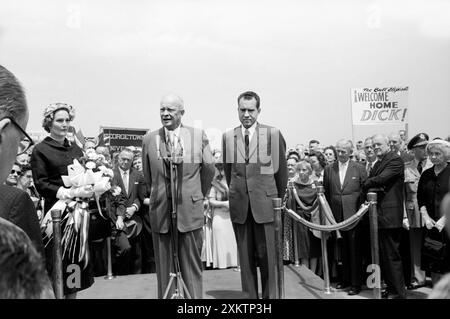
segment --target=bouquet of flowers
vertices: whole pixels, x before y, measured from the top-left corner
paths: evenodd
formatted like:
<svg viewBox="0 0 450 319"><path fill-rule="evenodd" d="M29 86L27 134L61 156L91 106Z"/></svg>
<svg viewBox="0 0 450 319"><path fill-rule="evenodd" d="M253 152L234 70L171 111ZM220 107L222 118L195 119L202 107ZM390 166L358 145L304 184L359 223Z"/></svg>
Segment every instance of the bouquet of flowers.
<svg viewBox="0 0 450 319"><path fill-rule="evenodd" d="M50 212L55 209L61 210L62 214L62 237L61 241L62 249L62 258L68 260L73 263L77 262L84 263L83 270L87 265L89 260L88 239L90 215L89 209L89 200L95 199L101 218L107 219L102 214L99 200L101 195L107 192L111 192L115 196L119 195L121 191L119 186L111 187L111 180L114 175L110 165L103 156L98 154L93 150L86 152L86 155L78 159L74 159L72 164L68 165L68 176L61 176L65 187L74 190L82 188L92 190L92 197L77 197L61 199L48 211L41 224L41 228L44 234L44 241L47 245L53 237L53 230Z"/></svg>

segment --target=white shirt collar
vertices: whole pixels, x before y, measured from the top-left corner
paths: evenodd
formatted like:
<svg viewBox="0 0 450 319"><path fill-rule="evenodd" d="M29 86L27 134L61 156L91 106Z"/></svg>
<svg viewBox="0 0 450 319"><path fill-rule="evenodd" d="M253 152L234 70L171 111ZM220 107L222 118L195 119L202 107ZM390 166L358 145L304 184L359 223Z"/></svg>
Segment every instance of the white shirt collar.
<svg viewBox="0 0 450 319"><path fill-rule="evenodd" d="M350 159L348 160L344 163L343 163L339 161L338 160L339 166L339 167L343 167L348 166L348 164L350 161Z"/></svg>
<svg viewBox="0 0 450 319"><path fill-rule="evenodd" d="M247 129L249 132L249 139L251 142L251 140L256 129L257 123L257 121L255 121L251 127ZM241 124L242 136L245 137L245 132L246 128L242 125Z"/></svg>
<svg viewBox="0 0 450 319"><path fill-rule="evenodd" d="M180 133L181 123L178 127L173 130L172 131L174 135L174 136L179 137L180 135ZM170 132L169 134L170 131L165 127L164 126L165 135L167 140L170 136Z"/></svg>
<svg viewBox="0 0 450 319"><path fill-rule="evenodd" d="M122 170L119 166L119 169L122 176L125 172L129 175L130 169L125 171L126 170Z"/></svg>

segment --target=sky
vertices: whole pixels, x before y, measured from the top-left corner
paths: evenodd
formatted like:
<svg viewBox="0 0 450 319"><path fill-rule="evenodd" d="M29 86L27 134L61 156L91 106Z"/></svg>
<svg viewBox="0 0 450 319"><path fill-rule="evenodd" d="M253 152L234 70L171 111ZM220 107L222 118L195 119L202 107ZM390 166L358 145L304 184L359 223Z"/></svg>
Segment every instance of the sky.
<svg viewBox="0 0 450 319"><path fill-rule="evenodd" d="M185 105L184 123L206 129L213 145L218 146L221 133L238 125L237 96L244 91L253 90L261 96L260 122L280 128L288 145L305 144L311 139L317 139L325 145L334 144L340 138L360 139L376 132L388 133L404 126L352 126L350 89L363 87L408 86L408 135L425 132L432 136L447 137L450 133L448 122L450 115L450 0L409 1L330 0L308 1L284 0L273 1L161 0L144 1L95 0L85 1L50 0L2 0L0 12L0 64L12 71L25 87L30 111L29 132L42 132L42 112L47 104L55 102L69 103L77 109L73 125L87 136L97 136L102 126L156 129L160 127L159 103L164 93L175 92L183 98Z"/></svg>

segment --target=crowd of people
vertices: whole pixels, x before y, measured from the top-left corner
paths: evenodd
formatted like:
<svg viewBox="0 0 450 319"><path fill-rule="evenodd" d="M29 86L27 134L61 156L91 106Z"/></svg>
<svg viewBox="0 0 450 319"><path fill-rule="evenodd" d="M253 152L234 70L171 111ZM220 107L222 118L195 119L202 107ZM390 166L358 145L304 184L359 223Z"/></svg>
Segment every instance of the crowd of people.
<svg viewBox="0 0 450 319"><path fill-rule="evenodd" d="M286 151L290 181L286 198L286 205L308 221L318 220L317 186L323 186L325 195L336 222L342 222L356 213L364 202L369 191L376 192L378 196L377 206L381 263L381 273L383 281L383 298L406 298L406 290L435 285L444 274L450 271L450 256L447 250L450 236L443 230L446 223L444 209L440 210L442 200L449 191L450 175L450 138L443 139L435 136L431 141L427 133L420 133L408 140L404 131L387 135L378 134L357 142L355 147L351 140L341 139L333 146L321 147L317 140L310 141L309 146L299 145ZM338 289L346 289L349 295L359 294L367 279L367 266L371 264L369 220L367 214L356 226L351 229L332 234L328 241L329 267L332 279ZM283 257L286 263L304 264L317 274L322 276L320 234L294 222L285 214L284 219Z"/></svg>
<svg viewBox="0 0 450 319"><path fill-rule="evenodd" d="M52 237L46 233L49 213L63 203L61 229L67 239L79 207L89 212L89 226L86 230L88 248L78 238L71 251L63 254L63 289L65 298L75 298L78 291L89 288L97 277L108 273L108 240L112 242L112 273L118 275L157 273L158 297L181 293L170 286L171 273L179 271L184 279L186 294L193 298L202 298L202 270L231 268L240 271L243 292L250 298L259 298L257 269L259 268L263 298L276 298L276 255L273 198L282 198L285 205L303 218L314 223L321 223L317 188L321 186L336 222L341 222L353 216L365 201L368 192L376 192L383 298L407 298L406 290L436 284L446 272L450 272L449 232L444 231L448 212L450 173L450 141L420 133L408 140L405 130L387 135L377 134L355 143L348 139L339 139L336 144L324 147L317 139L288 149L281 131L256 121L261 111L259 95L250 91L242 93L237 99L240 126L223 134L222 149L211 150L205 132L182 124L182 117L185 112L183 100L176 94L165 95L160 103L161 128L146 135L141 147L126 147L112 155L108 146L74 139L68 135L70 125L75 116L75 107L64 103L52 103L43 110L42 126L50 134L40 142L33 141L25 131L28 120L28 109L22 87L12 73L0 66L0 178L0 228L0 268L30 273L28 281L16 273L8 282L6 272L0 271L0 298L38 298L53 297L51 282L55 258ZM329 270L336 288L347 290L349 295L359 294L366 283L367 267L371 263L368 215L354 226L328 235ZM285 264L301 264L322 277L321 232L304 227L283 213L283 237L282 254ZM64 178L76 158L102 162L111 172L110 184L119 191L98 193L92 184L68 185ZM6 257L12 255L26 255L25 264L16 269L6 263L17 262ZM71 285L72 273L67 270L76 265L80 271L78 280ZM269 149L264 160L260 156L264 148Z"/></svg>

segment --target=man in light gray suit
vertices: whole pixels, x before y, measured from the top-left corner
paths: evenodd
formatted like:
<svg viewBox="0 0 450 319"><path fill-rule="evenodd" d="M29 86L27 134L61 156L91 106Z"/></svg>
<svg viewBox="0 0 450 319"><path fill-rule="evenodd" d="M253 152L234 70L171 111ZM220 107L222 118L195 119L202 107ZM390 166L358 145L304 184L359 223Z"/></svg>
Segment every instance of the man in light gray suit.
<svg viewBox="0 0 450 319"><path fill-rule="evenodd" d="M260 98L256 93L249 91L241 94L238 98L238 113L241 125L223 135L222 142L225 174L229 189L230 214L237 242L241 272L242 289L252 299L258 299L257 264L260 268L262 285L262 298L276 298L276 271L274 217L272 198L283 198L287 184L287 168L285 140L278 129L257 122L257 118L260 112Z"/></svg>
<svg viewBox="0 0 450 319"><path fill-rule="evenodd" d="M201 259L202 239L202 228L204 223L203 208L203 199L207 196L215 171L213 158L206 135L202 130L182 125L181 120L184 113L184 104L182 99L174 94L168 94L162 98L160 106L160 116L163 127L147 134L143 140L143 165L144 179L150 192L150 204L149 215L152 232L158 283L158 297L162 298L170 279L170 273L174 273L174 267L171 242L173 235L178 236L178 255L182 277L192 298L202 298L202 263ZM169 156L177 163L175 174L177 175L176 194L177 230L172 230L171 223L172 201Z"/></svg>

